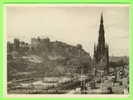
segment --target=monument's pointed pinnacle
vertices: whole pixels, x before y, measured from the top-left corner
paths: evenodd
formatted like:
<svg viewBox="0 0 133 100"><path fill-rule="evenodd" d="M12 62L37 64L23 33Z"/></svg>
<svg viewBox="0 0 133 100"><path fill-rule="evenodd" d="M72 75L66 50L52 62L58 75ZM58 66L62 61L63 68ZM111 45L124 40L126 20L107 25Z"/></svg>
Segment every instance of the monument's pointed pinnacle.
<svg viewBox="0 0 133 100"><path fill-rule="evenodd" d="M101 12L101 23L103 23L103 12Z"/></svg>

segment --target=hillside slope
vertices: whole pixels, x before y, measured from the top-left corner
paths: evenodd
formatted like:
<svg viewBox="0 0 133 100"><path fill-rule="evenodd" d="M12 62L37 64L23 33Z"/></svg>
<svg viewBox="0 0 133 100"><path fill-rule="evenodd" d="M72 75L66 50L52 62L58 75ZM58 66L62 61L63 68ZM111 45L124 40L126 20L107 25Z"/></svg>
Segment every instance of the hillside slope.
<svg viewBox="0 0 133 100"><path fill-rule="evenodd" d="M72 76L80 74L81 68L86 74L90 70L91 64L91 58L89 54L83 50L81 45L73 46L67 44L59 41L55 41L57 42L51 42L47 45L42 44L38 45L39 46L35 48L31 48L27 51L24 51L20 50L21 48L18 50L10 52L8 52L7 62L8 74L8 81L13 80L31 78L38 78L36 77L42 78L46 76L51 76L49 77L55 76L59 77L60 76Z"/></svg>

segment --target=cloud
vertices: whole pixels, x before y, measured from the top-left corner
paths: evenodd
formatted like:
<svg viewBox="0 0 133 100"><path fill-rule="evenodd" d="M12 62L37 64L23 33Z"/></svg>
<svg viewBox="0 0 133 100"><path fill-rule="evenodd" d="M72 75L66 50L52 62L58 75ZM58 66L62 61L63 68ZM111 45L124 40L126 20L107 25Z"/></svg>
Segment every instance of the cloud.
<svg viewBox="0 0 133 100"><path fill-rule="evenodd" d="M128 55L128 48L129 28L129 8L127 7L75 7L40 7L32 6L26 7L22 6L18 6L16 7L12 6L6 8L6 14L7 12L6 21L6 28L8 39L9 40L11 40L16 37L22 40L28 41L29 42L32 37L38 36L42 36L49 37L53 40L60 40L68 43L74 45L78 43L82 44L84 49L88 52L90 52L92 56L93 55L93 51L94 43L97 43L99 26L100 22L100 15L102 11L104 15L104 23L106 40L110 47L111 48L110 52L111 54L120 55ZM121 45L122 41L123 41L125 45ZM118 53L119 48L120 49L121 49L120 53Z"/></svg>

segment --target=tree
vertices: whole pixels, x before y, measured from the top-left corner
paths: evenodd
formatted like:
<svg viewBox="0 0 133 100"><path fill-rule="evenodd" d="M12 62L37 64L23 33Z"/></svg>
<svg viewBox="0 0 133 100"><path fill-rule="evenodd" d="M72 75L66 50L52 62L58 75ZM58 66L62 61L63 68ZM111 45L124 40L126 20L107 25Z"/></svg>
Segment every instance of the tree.
<svg viewBox="0 0 133 100"><path fill-rule="evenodd" d="M16 39L15 37L14 42L14 48L17 52L18 49L19 51L20 43L19 39Z"/></svg>
<svg viewBox="0 0 133 100"><path fill-rule="evenodd" d="M13 44L8 41L7 44L7 51L10 52L13 50Z"/></svg>
<svg viewBox="0 0 133 100"><path fill-rule="evenodd" d="M82 49L82 45L81 44L77 44L76 46L78 49Z"/></svg>

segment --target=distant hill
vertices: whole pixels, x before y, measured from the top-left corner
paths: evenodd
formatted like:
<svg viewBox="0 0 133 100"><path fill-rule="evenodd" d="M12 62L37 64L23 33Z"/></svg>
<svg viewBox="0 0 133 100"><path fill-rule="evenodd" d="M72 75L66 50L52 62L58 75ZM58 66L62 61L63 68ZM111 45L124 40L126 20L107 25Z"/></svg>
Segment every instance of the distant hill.
<svg viewBox="0 0 133 100"><path fill-rule="evenodd" d="M120 66L124 64L128 65L129 63L129 57L125 56L110 56L109 59L110 65L111 67Z"/></svg>
<svg viewBox="0 0 133 100"><path fill-rule="evenodd" d="M122 61L126 63L129 62L129 57L125 56L110 56L109 59L110 62L117 62L122 60Z"/></svg>
<svg viewBox="0 0 133 100"><path fill-rule="evenodd" d="M90 53L85 52L81 45L74 46L70 45L67 44L60 41L56 41L52 42L48 41L47 44L43 42L44 43L40 42L37 46L33 46L32 48L29 44L30 48L27 50L26 51L21 49L21 47L17 50L13 51L9 50L7 59L8 75L8 81L10 80L24 78L34 78L38 77L41 78L45 76L73 76L76 74L80 74L81 69L83 69L84 73L88 73L88 71L92 69L90 69L91 65L91 58L89 54Z"/></svg>

